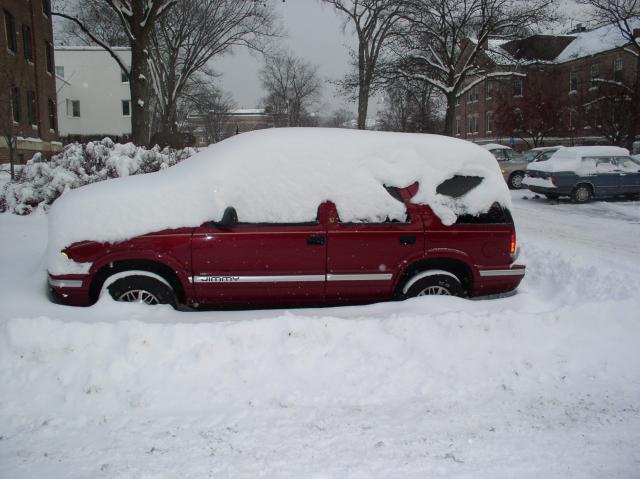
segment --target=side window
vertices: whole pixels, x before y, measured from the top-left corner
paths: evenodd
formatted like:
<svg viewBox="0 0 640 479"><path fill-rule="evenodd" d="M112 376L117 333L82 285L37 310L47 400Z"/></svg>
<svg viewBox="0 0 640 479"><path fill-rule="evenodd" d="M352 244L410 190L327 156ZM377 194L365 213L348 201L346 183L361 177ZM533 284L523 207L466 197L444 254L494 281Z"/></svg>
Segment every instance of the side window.
<svg viewBox="0 0 640 479"><path fill-rule="evenodd" d="M481 177L456 175L451 178L444 181L436 187L436 193L454 198L458 198L466 194L480 184L484 178Z"/></svg>
<svg viewBox="0 0 640 479"><path fill-rule="evenodd" d="M509 211L497 203L494 203L487 212L476 215L459 215L455 224L459 225L470 224L513 224L513 219Z"/></svg>
<svg viewBox="0 0 640 479"><path fill-rule="evenodd" d="M338 216L338 222L341 224L360 224L364 225L371 224L395 224L410 223L411 219L405 206L405 214L403 220L396 219L392 219L387 217L378 221L371 221L367 219L353 221L351 222L344 222ZM399 202L405 205L405 203L401 196L399 188L391 186L383 185L385 189L389 195Z"/></svg>
<svg viewBox="0 0 640 479"><path fill-rule="evenodd" d="M600 173L604 173L611 172L617 169L612 157L597 157L596 160L596 171Z"/></svg>
<svg viewBox="0 0 640 479"><path fill-rule="evenodd" d="M617 170L625 172L640 172L640 163L639 163L628 157L618 157L614 159L617 166Z"/></svg>

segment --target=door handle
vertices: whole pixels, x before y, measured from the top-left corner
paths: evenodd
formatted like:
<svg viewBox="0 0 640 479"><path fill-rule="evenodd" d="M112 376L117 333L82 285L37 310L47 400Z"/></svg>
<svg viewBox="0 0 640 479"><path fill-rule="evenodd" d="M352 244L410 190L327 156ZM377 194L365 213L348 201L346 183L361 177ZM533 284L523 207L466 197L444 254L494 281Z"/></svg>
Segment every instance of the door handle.
<svg viewBox="0 0 640 479"><path fill-rule="evenodd" d="M308 245L324 245L325 241L325 237L323 236L311 236L306 239L307 246Z"/></svg>
<svg viewBox="0 0 640 479"><path fill-rule="evenodd" d="M402 245L406 245L415 244L416 242L416 236L400 236L400 244Z"/></svg>

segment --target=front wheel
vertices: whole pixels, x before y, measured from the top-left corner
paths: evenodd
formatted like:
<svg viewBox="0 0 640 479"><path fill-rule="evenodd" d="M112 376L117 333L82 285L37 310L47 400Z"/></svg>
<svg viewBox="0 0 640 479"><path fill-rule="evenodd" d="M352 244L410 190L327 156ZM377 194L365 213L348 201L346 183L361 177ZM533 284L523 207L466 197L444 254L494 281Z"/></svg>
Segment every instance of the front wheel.
<svg viewBox="0 0 640 479"><path fill-rule="evenodd" d="M157 279L146 276L131 275L118 279L108 286L108 290L113 299L120 302L136 302L150 305L167 304L176 307L177 302L176 295L170 287Z"/></svg>
<svg viewBox="0 0 640 479"><path fill-rule="evenodd" d="M405 293L405 298L418 297L416 296L438 295L459 296L463 296L463 288L459 280L452 276L441 274L434 274L420 279L413 284L411 286Z"/></svg>
<svg viewBox="0 0 640 479"><path fill-rule="evenodd" d="M571 195L572 198L575 203L586 203L590 201L592 196L592 191L590 187L586 185L578 185L573 191Z"/></svg>
<svg viewBox="0 0 640 479"><path fill-rule="evenodd" d="M508 185L510 189L520 189L524 186L523 185L524 174L520 172L515 172L509 177L508 181Z"/></svg>

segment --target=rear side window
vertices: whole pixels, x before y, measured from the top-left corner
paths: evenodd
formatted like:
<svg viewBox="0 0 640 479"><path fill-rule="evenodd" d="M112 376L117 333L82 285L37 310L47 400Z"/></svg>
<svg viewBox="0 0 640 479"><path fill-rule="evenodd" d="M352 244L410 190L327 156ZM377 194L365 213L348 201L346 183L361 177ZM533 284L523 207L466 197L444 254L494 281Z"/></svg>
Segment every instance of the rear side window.
<svg viewBox="0 0 640 479"><path fill-rule="evenodd" d="M486 212L478 215L459 215L455 224L513 224L513 219L510 212L497 203L494 203L490 209Z"/></svg>
<svg viewBox="0 0 640 479"><path fill-rule="evenodd" d="M458 198L463 196L481 183L483 179L482 177L456 175L451 178L444 181L435 189L438 194L449 196L453 198Z"/></svg>

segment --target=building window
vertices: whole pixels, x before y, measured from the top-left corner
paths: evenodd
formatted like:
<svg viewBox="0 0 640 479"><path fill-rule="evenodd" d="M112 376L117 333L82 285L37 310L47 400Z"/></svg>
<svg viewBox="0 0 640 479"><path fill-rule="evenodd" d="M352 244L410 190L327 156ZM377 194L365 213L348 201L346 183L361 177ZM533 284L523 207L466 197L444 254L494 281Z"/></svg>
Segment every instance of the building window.
<svg viewBox="0 0 640 479"><path fill-rule="evenodd" d="M55 131L57 130L56 111L56 107L55 103L53 99L49 98L48 101L48 112L49 124L50 130Z"/></svg>
<svg viewBox="0 0 640 479"><path fill-rule="evenodd" d="M78 100L73 100L67 99L66 102L67 112L67 116L70 117L80 117L80 101Z"/></svg>
<svg viewBox="0 0 640 479"><path fill-rule="evenodd" d="M47 73L53 73L53 49L51 43L47 42L45 42L46 58Z"/></svg>
<svg viewBox="0 0 640 479"><path fill-rule="evenodd" d="M573 130L576 128L576 114L575 110L569 110L569 127L572 131Z"/></svg>
<svg viewBox="0 0 640 479"><path fill-rule="evenodd" d="M460 117L456 117L455 120L455 133L456 135L460 135L461 131L461 126Z"/></svg>
<svg viewBox="0 0 640 479"><path fill-rule="evenodd" d="M36 125L37 121L36 120L36 100L34 91L30 90L26 91L27 109L27 120L28 124L32 125Z"/></svg>
<svg viewBox="0 0 640 479"><path fill-rule="evenodd" d="M42 0L42 9L43 13L45 16L49 16L51 11L50 0Z"/></svg>
<svg viewBox="0 0 640 479"><path fill-rule="evenodd" d="M126 117L132 116L131 115L131 104L130 100L121 100L122 111L122 115Z"/></svg>
<svg viewBox="0 0 640 479"><path fill-rule="evenodd" d="M513 81L513 92L514 90L513 96L516 97L522 97L523 95L523 82L521 78L515 78Z"/></svg>
<svg viewBox="0 0 640 479"><path fill-rule="evenodd" d="M492 98L493 94L493 83L491 80L487 79L485 83L485 98L488 100Z"/></svg>
<svg viewBox="0 0 640 479"><path fill-rule="evenodd" d="M478 118L479 118L478 114L473 114L475 115L469 115L468 118L468 133L471 134L477 134L479 129L478 128L478 122L479 124Z"/></svg>
<svg viewBox="0 0 640 479"><path fill-rule="evenodd" d="M7 42L7 49L15 54L17 51L17 36L15 19L12 14L5 10L4 9L5 23L5 30Z"/></svg>
<svg viewBox="0 0 640 479"><path fill-rule="evenodd" d="M578 88L578 76L577 72L572 71L569 78L570 82L570 92L576 92Z"/></svg>
<svg viewBox="0 0 640 479"><path fill-rule="evenodd" d="M489 110L486 114L486 133L491 133L493 130L493 112Z"/></svg>
<svg viewBox="0 0 640 479"><path fill-rule="evenodd" d="M618 58L614 60L614 70L613 75L614 81L618 82L622 82L623 80L623 75L624 61L622 58Z"/></svg>
<svg viewBox="0 0 640 479"><path fill-rule="evenodd" d="M468 102L477 102L479 98L479 93L477 87L473 87L469 92L468 98Z"/></svg>
<svg viewBox="0 0 640 479"><path fill-rule="evenodd" d="M24 57L27 61L32 62L33 60L32 54L31 31L30 26L23 24L22 27L23 43Z"/></svg>
<svg viewBox="0 0 640 479"><path fill-rule="evenodd" d="M595 81L599 78L600 74L599 64L592 64L590 70L590 76L591 80L590 87L593 88L597 88L597 83L599 82Z"/></svg>
<svg viewBox="0 0 640 479"><path fill-rule="evenodd" d="M65 75L64 66L56 66L55 68L56 76L61 77L59 78L64 78Z"/></svg>
<svg viewBox="0 0 640 479"><path fill-rule="evenodd" d="M123 70L121 70L121 83L129 83L129 77L127 72Z"/></svg>
<svg viewBox="0 0 640 479"><path fill-rule="evenodd" d="M12 101L13 121L16 123L20 123L21 119L21 110L20 91L19 87L13 85L12 90Z"/></svg>
<svg viewBox="0 0 640 479"><path fill-rule="evenodd" d="M460 104L460 97L458 96L456 96L455 101L455 106L459 106Z"/></svg>

